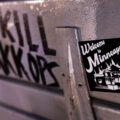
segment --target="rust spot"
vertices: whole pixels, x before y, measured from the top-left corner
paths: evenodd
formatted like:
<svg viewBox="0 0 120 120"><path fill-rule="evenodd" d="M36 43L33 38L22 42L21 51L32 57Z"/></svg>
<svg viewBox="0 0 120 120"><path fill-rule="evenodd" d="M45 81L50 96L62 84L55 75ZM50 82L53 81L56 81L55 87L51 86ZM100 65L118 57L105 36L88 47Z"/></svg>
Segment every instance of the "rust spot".
<svg viewBox="0 0 120 120"><path fill-rule="evenodd" d="M65 74L63 73L62 72L62 76L65 77Z"/></svg>
<svg viewBox="0 0 120 120"><path fill-rule="evenodd" d="M82 87L82 84L80 83L77 85L80 87Z"/></svg>
<svg viewBox="0 0 120 120"><path fill-rule="evenodd" d="M72 107L72 109L75 109L74 99L70 97L69 100L70 98L70 103Z"/></svg>

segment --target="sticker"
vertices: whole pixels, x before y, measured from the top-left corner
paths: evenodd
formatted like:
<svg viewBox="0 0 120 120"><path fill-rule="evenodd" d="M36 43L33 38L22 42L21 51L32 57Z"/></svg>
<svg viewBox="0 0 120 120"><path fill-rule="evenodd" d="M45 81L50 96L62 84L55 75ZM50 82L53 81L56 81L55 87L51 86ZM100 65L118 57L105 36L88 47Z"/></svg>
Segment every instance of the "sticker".
<svg viewBox="0 0 120 120"><path fill-rule="evenodd" d="M90 89L90 90L101 91L107 91L120 92L120 38L117 38L113 39L105 39L101 40L87 41L83 41L79 42L79 45L82 57L83 63L85 68L86 74L88 81Z"/></svg>

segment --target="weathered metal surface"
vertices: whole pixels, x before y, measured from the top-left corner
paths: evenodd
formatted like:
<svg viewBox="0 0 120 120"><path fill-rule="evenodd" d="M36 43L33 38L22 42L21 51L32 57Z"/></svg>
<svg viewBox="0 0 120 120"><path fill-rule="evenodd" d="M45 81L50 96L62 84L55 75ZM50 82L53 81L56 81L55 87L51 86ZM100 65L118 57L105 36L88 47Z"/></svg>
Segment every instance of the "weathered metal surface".
<svg viewBox="0 0 120 120"><path fill-rule="evenodd" d="M110 108L104 108L103 106L99 106L97 105L93 108L95 109L96 117L97 120L104 120L108 119L111 120L115 120L119 119L120 115L120 111L119 110L115 110Z"/></svg>
<svg viewBox="0 0 120 120"><path fill-rule="evenodd" d="M58 49L62 48L61 51L58 51L58 58L61 63L62 66L61 67L63 70L65 74L65 76L64 76L66 80L63 81L63 87L65 95L68 105L68 109L69 113L72 112L73 116L70 116L70 119L79 119L83 120L87 119L92 120L94 119L92 111L90 104L89 97L86 84L84 80L84 78L82 74L82 65L81 67L79 60L80 62L79 52L78 41L80 40L79 36L80 37L79 29L74 27L71 28L67 27L58 27L56 31L59 39L58 42L59 45ZM61 53L62 51L63 55L61 57ZM64 63L61 62L65 61L64 62ZM69 103L70 101L70 105Z"/></svg>
<svg viewBox="0 0 120 120"><path fill-rule="evenodd" d="M1 77L5 82L1 81L1 91L4 91L4 94L1 93L0 97L0 101L5 104L7 104L26 111L32 113L42 116L46 118L54 120L59 119L66 119L69 115L69 119L74 120L80 119L82 120L87 119L94 120L91 108L86 83L82 77L79 81L81 73L82 75L79 61L80 59L77 60L75 65L75 58L79 56L77 43L78 41L78 36L74 30L65 29L56 33L56 28L60 26L76 26L81 28L83 40L94 39L96 38L95 30L96 26L95 19L96 19L95 14L96 4L94 0L90 0L84 1L85 0L67 1L68 0L60 1L56 0L48 1L41 0L39 1L30 1L8 2L0 3L0 23L1 53L1 57L3 65L0 70ZM53 94L48 92L40 91L42 90L37 91L29 84L38 84L41 88L40 84L44 86L54 86L59 87L64 90L65 96L65 101L58 95ZM48 102L49 100L53 103L49 107ZM9 95L7 95L7 91L10 89ZM23 84L26 84L30 87L28 88ZM59 45L59 39L62 42ZM58 37L62 32L62 36ZM18 90L18 94L14 93ZM73 39L74 43L71 43ZM7 62L6 66L4 62ZM39 104L39 100L42 104ZM68 116L66 115L68 110ZM77 86L82 86L80 88ZM45 101L47 99L48 101Z"/></svg>
<svg viewBox="0 0 120 120"><path fill-rule="evenodd" d="M58 119L59 120L63 119L66 120L68 119L66 106L65 103L65 99L63 95L64 94L60 92L60 93L54 89L50 89L38 87L34 87L23 84L18 84L14 82L14 83L7 82L3 80L1 80L0 83L0 106L2 106L6 108L12 108L7 110L11 111L9 110L15 110L12 112L15 112L20 114L24 113L23 114L25 113L23 112L31 114L32 117L32 114L34 119L34 116L42 116L42 117L54 120ZM5 105L7 106L11 106L9 107L5 107ZM22 112L18 113L20 112L18 111L24 111Z"/></svg>
<svg viewBox="0 0 120 120"><path fill-rule="evenodd" d="M83 120L104 119L119 119L119 110L115 110L116 107L109 107L102 104L98 104L102 99L106 105L109 100L109 105L114 105L111 103L117 103L119 106L119 93L109 93L88 91L87 84L87 80L84 73L78 46L78 39L83 41L101 39L111 38L115 38L119 37L120 30L119 23L120 19L119 10L120 12L119 4L119 0L114 1L110 0L65 0L61 1L57 0L40 0L38 1L30 1L8 2L0 3L0 44L0 48L1 54L0 59L2 64L0 70L0 76L3 81L3 79L7 82L1 81L0 84L1 88L0 101L27 111L33 113L43 116L53 120L59 119L68 119L75 120L79 119ZM64 91L64 96L57 95L50 92L46 92L39 90L34 89L33 85L38 85L41 89L41 85L45 86L50 87L50 85L58 87ZM95 99L100 99L97 104L94 100L90 101L90 96ZM92 102L93 107L96 118L94 118L90 102ZM80 27L81 34L74 32ZM18 65L17 61L23 64L22 65ZM48 104L50 99L53 104ZM53 111L58 112L55 116ZM45 104L40 105L38 101ZM24 86L26 83L29 87ZM8 80L5 80L7 76ZM18 100L18 103L14 102ZM45 109L44 106L48 106ZM15 80L12 82L13 78ZM9 95L7 94L9 90ZM17 90L18 94L15 92ZM25 106L22 105L23 102Z"/></svg>
<svg viewBox="0 0 120 120"><path fill-rule="evenodd" d="M21 81L23 79L26 81L44 85L51 85L56 84L54 85L59 86L59 84L55 74L52 70L59 67L58 63L55 61L56 55L56 51L54 47L55 45L53 41L55 39L50 39L48 44L47 38L49 39L49 35L46 39L46 35L42 16L38 13L34 15L31 10L33 6L27 5L27 2L25 5L22 1L21 5L17 5L18 3L14 2L16 3L4 3L4 7L2 7L2 3L0 4L1 6L0 14L1 26L1 32L0 36L1 40L0 44L1 56L1 67L2 67L0 72L2 76L3 75L14 78L19 79L20 77Z"/></svg>
<svg viewBox="0 0 120 120"><path fill-rule="evenodd" d="M1 108L0 106L0 114L1 118L0 116L1 120L9 119L10 120L17 120L15 119L20 120L34 120L34 117L33 119L30 117L29 117L19 114L16 113L15 115L15 112L4 108L5 107ZM6 114L6 115L5 116L5 114Z"/></svg>
<svg viewBox="0 0 120 120"><path fill-rule="evenodd" d="M56 43L57 39L57 36L55 32L56 27L61 26L77 26L81 28L82 34L82 40L92 39L96 39L95 30L95 8L96 2L95 4L93 0L89 1L78 0L74 1L69 1L69 2L65 0L61 2L62 1L46 1L42 0L38 1L30 1L12 2L8 2L0 3L1 7L1 27L0 31L1 43L1 52L3 49L6 54L5 58L9 58L9 60L4 58L3 52L1 57L3 60L8 62L4 69L4 63L0 71L2 76L5 75L9 77L20 79L18 78L24 79L24 81L45 85L50 85L54 83L58 86L58 82L62 88L61 81L59 78L61 75L57 72L61 70L60 66L59 61L56 61L57 57L57 50L58 44ZM7 50L5 51L2 46Z"/></svg>
<svg viewBox="0 0 120 120"><path fill-rule="evenodd" d="M93 100L94 102L93 107L96 115L96 119L99 120L107 120L105 119L115 120L119 119L120 115L120 111L119 106L120 108L119 104L113 103L106 101L105 101L101 99L99 100Z"/></svg>

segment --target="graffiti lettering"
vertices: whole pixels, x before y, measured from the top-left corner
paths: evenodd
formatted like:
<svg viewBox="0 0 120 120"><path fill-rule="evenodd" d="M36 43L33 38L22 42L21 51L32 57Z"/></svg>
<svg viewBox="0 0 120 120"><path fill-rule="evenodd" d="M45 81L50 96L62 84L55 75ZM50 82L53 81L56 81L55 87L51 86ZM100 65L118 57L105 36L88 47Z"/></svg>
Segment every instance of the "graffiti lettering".
<svg viewBox="0 0 120 120"><path fill-rule="evenodd" d="M0 68L1 66L3 70L6 75L9 75L10 72L9 68L11 68L11 69L15 74L15 71L12 66L10 62L9 61L8 57L9 49L8 45L5 46L5 48L4 50L0 41L0 53L2 60L0 60Z"/></svg>
<svg viewBox="0 0 120 120"><path fill-rule="evenodd" d="M11 42L15 42L15 40L11 33L7 28L8 23L11 15L11 13L8 9L5 15L4 19L3 20L1 9L0 11L0 22L2 35L5 39L6 38L6 34L7 34L11 41Z"/></svg>
<svg viewBox="0 0 120 120"><path fill-rule="evenodd" d="M29 81L30 79L21 61L23 53L22 49L20 47L18 50L16 54L15 51L15 50L13 46L11 46L11 52L16 66L18 75L20 76L18 77L22 77L22 71L23 71L28 79Z"/></svg>
<svg viewBox="0 0 120 120"><path fill-rule="evenodd" d="M38 21L39 29L42 40L43 48L46 55L51 55L55 56L56 54L56 50L48 48L48 45L46 37L43 23L42 18L41 16L38 16Z"/></svg>
<svg viewBox="0 0 120 120"><path fill-rule="evenodd" d="M58 67L59 66L56 62L52 62L48 63L47 60L44 60L46 59L40 56L37 56L38 63L39 67L42 80L43 84L46 85L46 83L45 74L44 74L46 70L48 71L51 76L54 80L56 85L58 85L58 83L55 76L54 75L52 71L52 70L54 67ZM42 67L42 63L43 61L44 65Z"/></svg>
<svg viewBox="0 0 120 120"><path fill-rule="evenodd" d="M33 45L32 42L30 31L29 25L28 18L27 14L23 14L24 24L26 35L28 44L31 51L38 51L37 48L38 50L38 45Z"/></svg>
<svg viewBox="0 0 120 120"><path fill-rule="evenodd" d="M28 53L28 62L29 62L29 68L30 68L30 71L36 83L38 83L39 82L39 69L38 69L38 66L37 63L35 59L30 53ZM34 69L33 68L34 67ZM32 66L33 66L33 67ZM35 70L35 71L34 70Z"/></svg>
<svg viewBox="0 0 120 120"><path fill-rule="evenodd" d="M20 24L19 20L18 13L17 11L13 11L14 17L14 21L17 33L19 41L19 44L22 46L24 46L24 43L22 33L20 28Z"/></svg>
<svg viewBox="0 0 120 120"><path fill-rule="evenodd" d="M40 55L39 48L38 50L39 46L38 44L33 44L32 39L29 22L29 16L25 13L23 13L23 26L25 33L25 37L23 37L23 32L21 28L22 23L21 22L19 19L18 11L14 10L12 15L11 16L12 12L8 10L5 13L3 17L2 12L0 9L0 19L1 37L2 37L0 41L0 72L1 70L6 74L4 75L9 75L13 74L18 77L22 78L26 78L27 80L31 82L33 81L36 83L40 83L44 85L52 85L59 86L59 84L52 70L56 67L60 67L59 66L56 62L53 61L49 62L48 61L45 57L45 56ZM40 34L42 46L45 55L50 55L55 56L56 54L56 50L54 49L49 48L48 45L44 28L43 21L41 16L37 16L36 23L37 21L39 31L38 31ZM18 40L18 47L14 46L17 44L16 36L15 38L14 33L8 29L8 26L12 16L13 16L14 28L16 31L17 36ZM47 82L46 74L47 72L52 79L54 81L51 83ZM8 38L9 41L10 39L10 43L9 43L2 41L2 38ZM29 49L26 51L24 53L24 50L26 50L25 41L24 41L25 39ZM11 59L8 58L10 57ZM27 69L26 67L27 65Z"/></svg>
<svg viewBox="0 0 120 120"><path fill-rule="evenodd" d="M0 59L0 68L1 66L3 71L7 76L8 74L9 76L11 69L13 73L17 76L21 77L22 78L24 74L29 81L31 80L30 76L31 75L27 73L31 73L32 77L36 83L39 83L40 81L40 75L41 77L41 81L43 85L47 85L46 79L45 76L45 71L46 71L50 74L54 81L54 84L58 86L59 85L54 74L53 75L52 69L59 66L56 62L47 62L47 60L43 57L39 55L35 55L37 56L35 57L30 53L27 54L27 59L28 63L27 61L29 67L29 71L27 71L22 61L23 55L23 50L20 48L18 48L17 52L12 44L11 46L5 45L5 49L3 51L3 47L1 41L0 44L0 53L2 57ZM12 58L14 62L15 66L15 69L13 66L11 62L8 58L9 55L12 55ZM17 73L15 72L16 70L17 72Z"/></svg>

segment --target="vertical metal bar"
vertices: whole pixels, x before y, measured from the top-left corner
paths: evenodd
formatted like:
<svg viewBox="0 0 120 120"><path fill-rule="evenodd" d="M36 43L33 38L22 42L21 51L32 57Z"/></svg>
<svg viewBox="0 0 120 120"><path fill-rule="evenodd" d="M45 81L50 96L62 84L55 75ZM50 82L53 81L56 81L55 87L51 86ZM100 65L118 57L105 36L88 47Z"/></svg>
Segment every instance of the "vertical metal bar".
<svg viewBox="0 0 120 120"><path fill-rule="evenodd" d="M68 109L68 113L69 117L70 120L94 120L94 118L92 110L90 103L90 100L88 92L87 84L86 84L84 75L80 56L78 43L80 35L79 37L78 33L77 28L73 27L60 27L56 29L58 39L57 41L60 47L61 51L61 52L58 53L58 56L62 56L62 60L61 57L58 57L60 62L61 62L61 65L63 64L62 68L65 74L64 76L63 83L63 87L65 95L67 105Z"/></svg>

